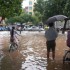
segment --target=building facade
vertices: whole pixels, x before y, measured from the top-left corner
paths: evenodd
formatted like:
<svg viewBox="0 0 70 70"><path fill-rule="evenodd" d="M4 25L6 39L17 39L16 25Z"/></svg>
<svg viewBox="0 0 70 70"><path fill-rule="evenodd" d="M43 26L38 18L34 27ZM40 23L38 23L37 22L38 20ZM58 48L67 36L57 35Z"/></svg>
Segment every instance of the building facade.
<svg viewBox="0 0 70 70"><path fill-rule="evenodd" d="M27 14L28 12L28 7L27 5L24 9Z"/></svg>
<svg viewBox="0 0 70 70"><path fill-rule="evenodd" d="M28 14L33 15L34 15L33 8L34 10L34 2L35 4L36 0L29 0L28 12Z"/></svg>

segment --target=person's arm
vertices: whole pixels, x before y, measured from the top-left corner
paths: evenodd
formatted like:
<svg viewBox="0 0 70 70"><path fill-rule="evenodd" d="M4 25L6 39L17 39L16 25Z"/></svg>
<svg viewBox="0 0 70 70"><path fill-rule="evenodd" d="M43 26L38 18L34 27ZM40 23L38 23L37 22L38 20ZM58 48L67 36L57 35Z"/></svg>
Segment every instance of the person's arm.
<svg viewBox="0 0 70 70"><path fill-rule="evenodd" d="M45 31L45 36L47 39L47 31Z"/></svg>
<svg viewBox="0 0 70 70"><path fill-rule="evenodd" d="M16 34L20 36L21 36L19 33L18 34L16 30L15 33Z"/></svg>
<svg viewBox="0 0 70 70"><path fill-rule="evenodd" d="M18 39L17 35L14 35L14 39L16 40L16 38L19 42L19 37Z"/></svg>

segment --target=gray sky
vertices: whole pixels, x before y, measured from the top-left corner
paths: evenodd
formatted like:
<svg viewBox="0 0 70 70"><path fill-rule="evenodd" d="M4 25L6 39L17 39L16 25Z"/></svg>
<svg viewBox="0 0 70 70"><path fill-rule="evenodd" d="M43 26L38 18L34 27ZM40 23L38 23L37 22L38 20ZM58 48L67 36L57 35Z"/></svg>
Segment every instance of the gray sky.
<svg viewBox="0 0 70 70"><path fill-rule="evenodd" d="M22 8L23 8L29 5L29 0L24 0L22 4Z"/></svg>

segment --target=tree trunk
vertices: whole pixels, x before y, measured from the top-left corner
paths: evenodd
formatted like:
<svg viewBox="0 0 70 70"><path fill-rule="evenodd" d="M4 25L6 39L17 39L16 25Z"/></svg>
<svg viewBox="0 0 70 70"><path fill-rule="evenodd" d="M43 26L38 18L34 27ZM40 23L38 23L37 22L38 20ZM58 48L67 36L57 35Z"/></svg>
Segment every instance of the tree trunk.
<svg viewBox="0 0 70 70"><path fill-rule="evenodd" d="M0 25L1 23L5 18L6 17L2 17L0 21Z"/></svg>

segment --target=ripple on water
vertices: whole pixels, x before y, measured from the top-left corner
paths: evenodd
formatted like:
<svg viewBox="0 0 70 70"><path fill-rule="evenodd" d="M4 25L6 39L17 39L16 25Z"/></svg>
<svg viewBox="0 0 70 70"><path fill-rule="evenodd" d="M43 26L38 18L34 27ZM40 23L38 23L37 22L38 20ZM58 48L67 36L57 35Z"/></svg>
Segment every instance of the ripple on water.
<svg viewBox="0 0 70 70"><path fill-rule="evenodd" d="M47 63L46 58L36 57L34 55L30 56L32 55L28 55L25 62L24 60L22 63L22 65L21 70L46 70Z"/></svg>
<svg viewBox="0 0 70 70"><path fill-rule="evenodd" d="M2 46L0 46L0 69L1 67L1 60L3 59L4 55L3 51L1 50L2 48Z"/></svg>

